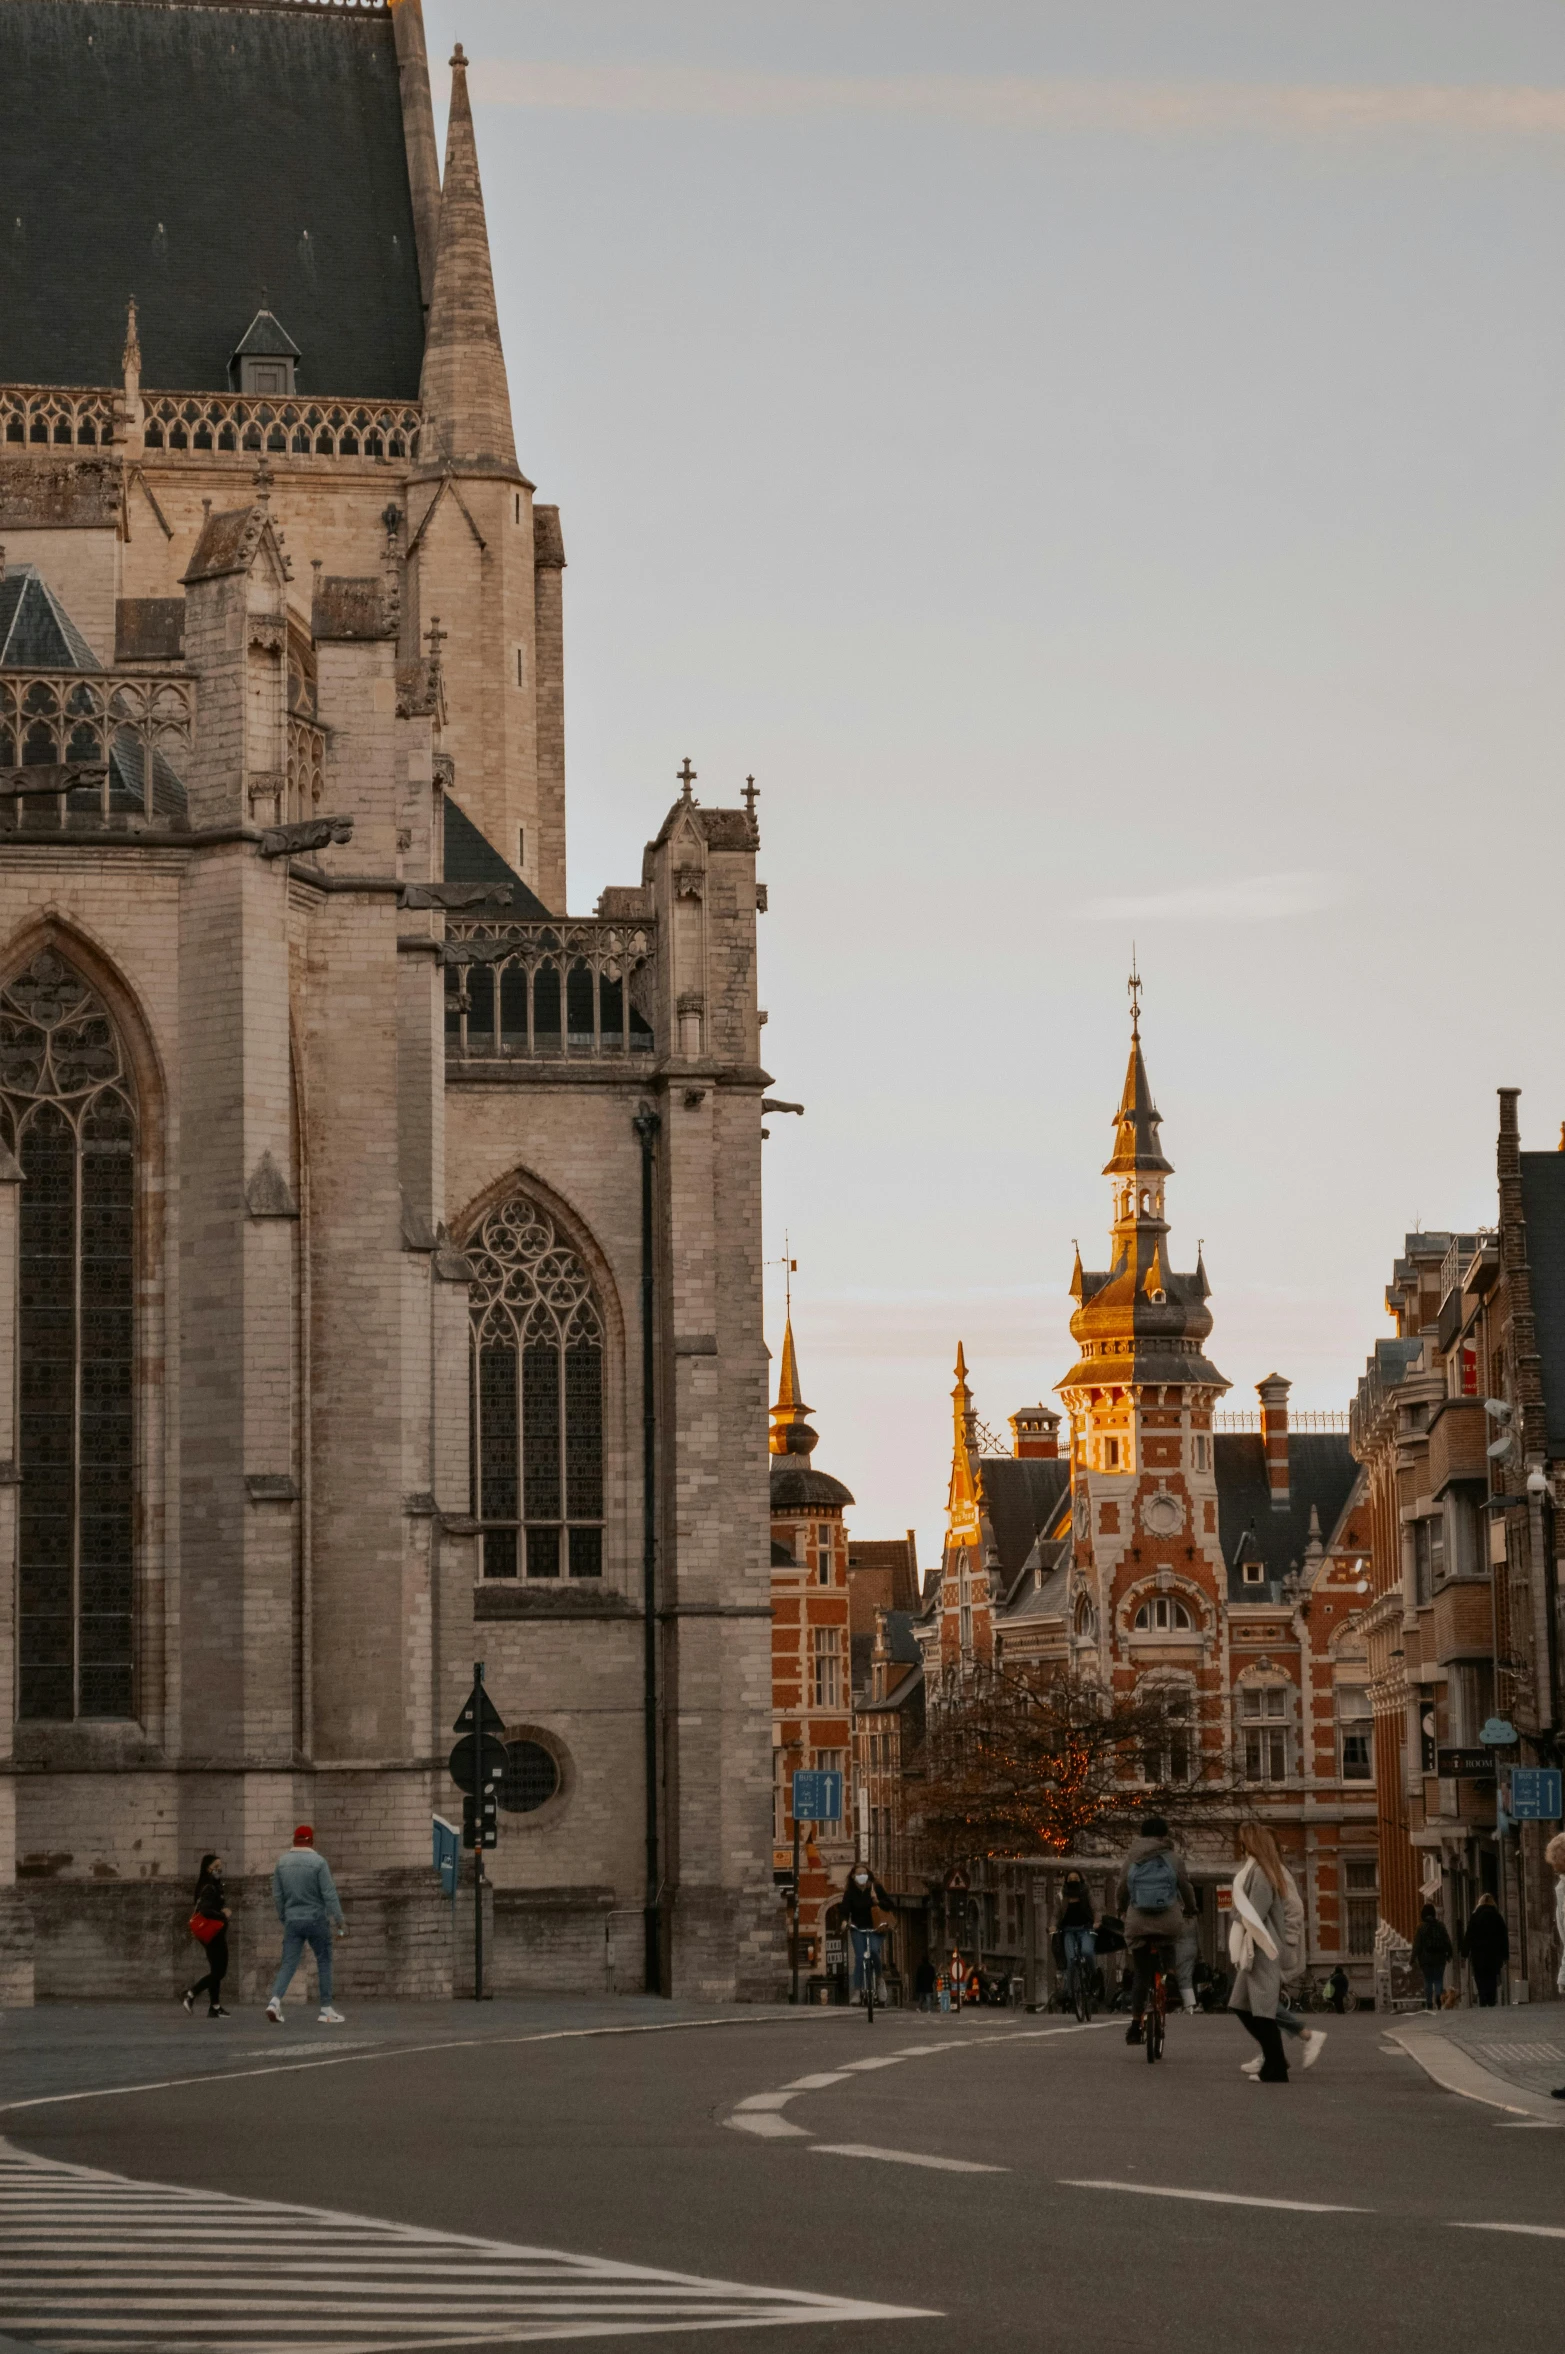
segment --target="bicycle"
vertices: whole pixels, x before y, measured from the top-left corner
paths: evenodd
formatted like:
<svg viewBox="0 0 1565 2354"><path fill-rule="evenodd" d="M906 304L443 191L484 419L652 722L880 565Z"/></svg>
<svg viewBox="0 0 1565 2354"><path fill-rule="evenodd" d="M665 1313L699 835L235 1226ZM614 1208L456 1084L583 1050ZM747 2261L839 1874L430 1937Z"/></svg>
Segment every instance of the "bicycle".
<svg viewBox="0 0 1565 2354"><path fill-rule="evenodd" d="M1068 2001L1078 2022L1084 2025L1091 2021L1093 2013L1093 1983L1096 1972L1095 1962L1090 1963L1078 1950L1072 1956L1067 1968L1066 1991Z"/></svg>
<svg viewBox="0 0 1565 2354"><path fill-rule="evenodd" d="M1164 1965L1164 1949L1162 1941L1155 1939L1152 1943L1153 1972L1144 2021L1144 2040L1148 2064L1154 2063L1163 2056L1166 2030L1167 2000L1167 1981Z"/></svg>
<svg viewBox="0 0 1565 2354"><path fill-rule="evenodd" d="M885 1992L881 1964L882 1933L878 1930L854 1930L850 1932L855 1956L854 1975L860 1981L861 1999L867 2012L867 2023L873 2027L878 1989L881 2007L885 2007Z"/></svg>

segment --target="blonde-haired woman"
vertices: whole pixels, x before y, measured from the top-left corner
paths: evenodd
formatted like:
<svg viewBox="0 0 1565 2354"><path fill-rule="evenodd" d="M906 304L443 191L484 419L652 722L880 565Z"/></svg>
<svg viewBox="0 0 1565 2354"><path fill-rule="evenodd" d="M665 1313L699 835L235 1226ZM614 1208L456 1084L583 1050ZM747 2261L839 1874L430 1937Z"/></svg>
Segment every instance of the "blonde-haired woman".
<svg viewBox="0 0 1565 2354"><path fill-rule="evenodd" d="M1236 1974L1228 2005L1261 2048L1260 2082L1283 2083L1290 2079L1276 2016L1283 1979L1298 1967L1297 1950L1302 1923L1302 1907L1272 1832L1263 1826L1243 1825L1238 1834L1241 1859L1232 1887L1232 1916L1229 1943Z"/></svg>
<svg viewBox="0 0 1565 2354"><path fill-rule="evenodd" d="M1544 1850L1545 1860L1556 1875L1555 1892L1555 1913L1557 1937L1561 1949L1557 1975L1557 1990L1565 1995L1565 1832L1550 1838ZM1565 2101L1565 2085L1553 2091L1552 2097Z"/></svg>

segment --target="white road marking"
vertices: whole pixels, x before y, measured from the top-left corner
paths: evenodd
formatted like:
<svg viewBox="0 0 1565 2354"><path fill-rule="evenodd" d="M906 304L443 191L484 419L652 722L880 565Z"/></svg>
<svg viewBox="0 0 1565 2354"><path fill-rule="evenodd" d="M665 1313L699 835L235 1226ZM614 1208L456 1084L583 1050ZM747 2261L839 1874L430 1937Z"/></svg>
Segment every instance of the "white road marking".
<svg viewBox="0 0 1565 2354"><path fill-rule="evenodd" d="M829 2144L817 2142L812 2144L812 2154L831 2154L889 2162L924 2168L969 2173L997 2173L1011 2170L1001 2166L919 2153L855 2144Z"/></svg>
<svg viewBox="0 0 1565 2354"><path fill-rule="evenodd" d="M939 2317L907 2308L736 2283L287 2204L148 2183L30 2156L0 2141L0 2329L62 2354L115 2347L123 2354L262 2354L285 2345L299 2354L398 2354L398 2350L681 2330ZM178 2230L187 2215L201 2228Z"/></svg>
<svg viewBox="0 0 1565 2354"><path fill-rule="evenodd" d="M728 2128L749 2133L759 2138L807 2137L804 2128L773 2112L743 2113L736 2111L721 2120Z"/></svg>
<svg viewBox="0 0 1565 2354"><path fill-rule="evenodd" d="M1092 2178L1058 2178L1063 2187L1076 2187L1198 2202L1313 2213L1370 2213L1374 2210L1337 2203L1310 2202Z"/></svg>
<svg viewBox="0 0 1565 2354"><path fill-rule="evenodd" d="M386 2059L426 2055L448 2051L511 2047L536 2043L772 2025L780 2023L778 2013L764 2008L748 2016L643 2023L492 2037L444 2038L421 2045L369 2044L350 2050L339 2044L322 2056L228 2070L211 2070L188 2076L52 2094L0 2103L0 2114L36 2107L195 2086ZM813 2020L831 2016L846 2021L847 2010L808 2013ZM803 2019L807 2014L802 2010L781 2014L784 2018Z"/></svg>
<svg viewBox="0 0 1565 2354"><path fill-rule="evenodd" d="M892 2054L865 2058L845 2064L844 2073L870 2072L896 2065L904 2055Z"/></svg>
<svg viewBox="0 0 1565 2354"><path fill-rule="evenodd" d="M1555 2238L1565 2238L1565 2227L1554 2227L1505 2222L1451 2222L1448 2227L1462 2230L1497 2232L1529 2236L1539 2236Z"/></svg>
<svg viewBox="0 0 1565 2354"><path fill-rule="evenodd" d="M736 2106L738 2112L773 2111L783 2109L795 2096L794 2088L758 2094L742 2099Z"/></svg>
<svg viewBox="0 0 1565 2354"><path fill-rule="evenodd" d="M843 2071L823 2071L794 2080L784 2089L790 2093L822 2089L848 2079Z"/></svg>

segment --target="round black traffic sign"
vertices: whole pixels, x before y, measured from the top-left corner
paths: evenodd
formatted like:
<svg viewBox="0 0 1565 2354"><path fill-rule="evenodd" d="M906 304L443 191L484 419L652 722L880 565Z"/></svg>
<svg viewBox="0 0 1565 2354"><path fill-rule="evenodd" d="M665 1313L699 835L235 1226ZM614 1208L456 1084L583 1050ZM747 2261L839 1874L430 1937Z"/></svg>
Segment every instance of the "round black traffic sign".
<svg viewBox="0 0 1565 2354"><path fill-rule="evenodd" d="M448 1764L451 1777L461 1791L470 1796L476 1794L481 1779L486 1786L499 1782L505 1773L508 1761L505 1744L491 1735L482 1736L483 1758L480 1772L479 1749L480 1736L468 1734L457 1742L450 1753Z"/></svg>

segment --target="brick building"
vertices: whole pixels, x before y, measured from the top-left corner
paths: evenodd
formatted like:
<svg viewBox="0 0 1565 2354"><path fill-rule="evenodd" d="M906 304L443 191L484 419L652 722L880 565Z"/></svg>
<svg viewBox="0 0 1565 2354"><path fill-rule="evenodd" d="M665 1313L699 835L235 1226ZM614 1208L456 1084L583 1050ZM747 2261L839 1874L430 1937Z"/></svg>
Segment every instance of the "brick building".
<svg viewBox="0 0 1565 2354"><path fill-rule="evenodd" d="M809 1461L818 1443L800 1385L790 1316L785 1328L777 1401L771 1409L770 1453L773 1799L774 1871L791 1873L793 1858L792 1776L798 1770L832 1771L842 1777L842 1813L838 1821L800 1824L800 1867L790 1931L800 1972L817 1973L827 1969L828 1921L855 1853L856 1794L853 1767L853 1711L848 1542L844 1513L854 1500L847 1487Z"/></svg>
<svg viewBox="0 0 1565 2354"><path fill-rule="evenodd" d="M264 1878L295 1820L313 1819L355 1917L348 1993L448 1989L451 1933L429 1866L429 1816L457 1803L442 1761L478 1656L511 1742L494 1873L496 1984L641 1987L649 1958L663 1987L721 1997L775 1987L782 1945L768 1871L769 1616L759 1232L761 1131L754 806L704 807L689 767L631 882L584 916L566 912L561 522L518 463L463 56L456 52L444 177L438 168L419 2L11 0L0 14L0 129L14 190L0 407L0 1367L6 1368L0 1484L4 1673L16 1700L0 1728L0 1959L6 1995L167 1992L181 1971L180 1898L203 1848L222 1849L239 1902L241 1983L253 1992L273 1942Z"/></svg>
<svg viewBox="0 0 1565 2354"><path fill-rule="evenodd" d="M1389 1988L1402 1963L1423 1902L1433 1901L1456 1939L1481 1894L1493 1894L1508 1917L1513 1992L1554 2000L1559 1953L1553 1913L1553 1880L1541 1851L1558 1824L1510 1817L1510 1769L1560 1765L1562 1720L1556 1517L1565 1452L1565 1153L1521 1151L1517 1089L1500 1089L1497 1225L1490 1230L1409 1234L1385 1295L1396 1333L1378 1344L1358 1389L1351 1428L1374 1510L1375 1601L1368 1619L1380 1816L1382 1978Z"/></svg>
<svg viewBox="0 0 1565 2354"><path fill-rule="evenodd" d="M1056 1385L1069 1417L1068 1451L1061 1455L1053 1410L1028 1408L1012 1416L1012 1449L1001 1453L975 1412L963 1354L958 1351L948 1534L919 1628L929 1708L987 1667L1037 1677L1073 1673L1120 1694L1162 1694L1167 1728L1163 1754L1139 1769L1152 1782L1204 1788L1188 1832L1208 1954L1217 1950L1215 1884L1230 1873L1235 1823L1257 1813L1272 1825L1306 1896L1310 1966L1344 1962L1366 1990L1371 1976L1377 1848L1368 1739L1368 1665L1362 1630L1368 1537L1359 1479L1344 1432L1290 1424L1287 1381L1275 1374L1261 1383L1253 1432L1218 1410L1230 1384L1205 1352L1213 1326L1204 1261L1180 1273L1170 1253L1164 1156L1136 1015L1111 1152L1111 1265L1100 1273L1075 1265L1071 1288L1077 1361ZM1025 1943L1025 1870L997 1865L977 1893L981 1941L1015 1964Z"/></svg>

